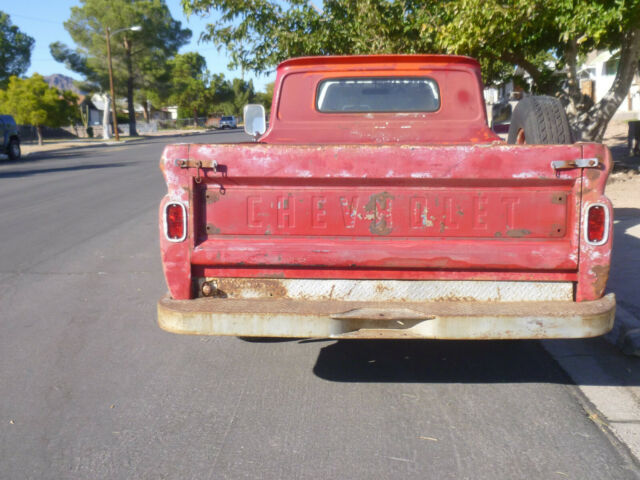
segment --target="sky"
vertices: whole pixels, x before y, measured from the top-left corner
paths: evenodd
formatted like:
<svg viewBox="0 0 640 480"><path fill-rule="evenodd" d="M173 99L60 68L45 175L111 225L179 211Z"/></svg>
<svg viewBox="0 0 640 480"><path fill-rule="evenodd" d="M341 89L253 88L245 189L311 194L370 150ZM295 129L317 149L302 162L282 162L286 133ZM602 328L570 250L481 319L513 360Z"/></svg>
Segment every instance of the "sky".
<svg viewBox="0 0 640 480"><path fill-rule="evenodd" d="M12 23L22 31L35 39L35 45L31 55L31 66L25 75L29 76L36 72L42 75L48 75L56 73L63 74L78 80L83 79L79 75L65 68L63 64L56 62L49 53L49 44L55 41L60 41L75 49L75 45L62 24L69 18L71 6L80 5L78 0L0 0L0 10L9 14ZM180 49L180 53L191 51L196 51L206 58L208 70L213 74L223 73L226 78L242 77L240 70L230 71L227 67L229 59L224 50L218 52L216 47L210 43L198 43L198 39L208 20L192 15L188 20L182 10L179 0L165 0L174 18L182 22L183 26L189 28L193 33L191 42ZM275 80L275 74L258 76L245 72L245 80L253 79L255 91L264 90L267 83Z"/></svg>

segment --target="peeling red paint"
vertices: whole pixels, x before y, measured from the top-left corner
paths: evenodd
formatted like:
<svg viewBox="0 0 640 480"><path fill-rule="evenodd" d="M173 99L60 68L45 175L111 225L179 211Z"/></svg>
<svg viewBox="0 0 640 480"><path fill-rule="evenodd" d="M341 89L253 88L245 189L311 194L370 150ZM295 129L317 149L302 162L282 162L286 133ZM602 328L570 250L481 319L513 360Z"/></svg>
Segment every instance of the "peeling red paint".
<svg viewBox="0 0 640 480"><path fill-rule="evenodd" d="M580 232L581 238L579 256L579 277L576 290L576 301L585 301L599 299L604 293L609 272L613 237L613 209L611 203L604 193L607 178L612 166L611 154L606 147L594 144L583 144L583 158L599 158L599 168L584 169L581 203L580 207L583 221L590 205L597 203L605 205L609 211L608 240L602 245L591 245L586 240L583 223Z"/></svg>
<svg viewBox="0 0 640 480"><path fill-rule="evenodd" d="M599 252L592 264L608 264L607 247L580 246L581 189L587 189L585 199L602 200L603 171L596 182L582 177L579 169L555 173L550 166L549 156L560 160L580 157L582 146L495 146L491 148L416 146L410 149L385 146L302 146L243 144L235 145L192 145L188 153L192 160L204 160L213 154L226 167L225 174L202 168L202 184L194 184L195 169L176 167L175 160L186 156L186 145L167 146L162 166L169 189L168 199L182 201L188 209L189 237L181 244L172 244L161 237L165 270L173 295L191 295L187 280L195 266L251 265L262 268L296 264L299 268L350 269L352 264L369 269L439 269L536 272L577 271L585 281L579 285L577 299L595 297L579 286L594 283L589 266L578 266L579 257L590 251ZM192 202L191 197L203 199L207 192L224 190L215 203ZM500 171L485 169L485 158L501 165ZM415 171L428 172L429 176L415 177ZM521 176L523 163L531 175ZM385 211L392 196L391 213ZM181 186L192 184L186 191ZM397 270L390 278L399 277Z"/></svg>

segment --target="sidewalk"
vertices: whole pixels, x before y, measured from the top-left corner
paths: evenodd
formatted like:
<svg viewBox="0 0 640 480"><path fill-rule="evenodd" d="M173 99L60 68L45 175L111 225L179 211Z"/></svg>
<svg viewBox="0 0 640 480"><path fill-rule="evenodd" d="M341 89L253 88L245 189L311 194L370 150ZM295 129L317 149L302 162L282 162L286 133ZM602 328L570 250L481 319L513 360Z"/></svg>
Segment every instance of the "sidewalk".
<svg viewBox="0 0 640 480"><path fill-rule="evenodd" d="M128 137L120 136L120 141L117 141L113 138L106 140L99 138L66 139L62 140L45 140L43 145L23 143L21 147L22 154L25 158L34 153L44 152L74 148L83 147L114 146L121 146L129 143L151 138L175 136L187 136L208 133L208 130L163 130L158 132L142 134L138 137Z"/></svg>
<svg viewBox="0 0 640 480"><path fill-rule="evenodd" d="M636 459L640 462L640 358L623 355L611 342L610 333L605 339L601 338L570 340L548 340L542 341L543 346L553 357L573 381L583 396L582 403L588 417L606 433L612 434L619 442L627 447ZM619 322L620 315L627 315L623 308L618 307L616 322Z"/></svg>

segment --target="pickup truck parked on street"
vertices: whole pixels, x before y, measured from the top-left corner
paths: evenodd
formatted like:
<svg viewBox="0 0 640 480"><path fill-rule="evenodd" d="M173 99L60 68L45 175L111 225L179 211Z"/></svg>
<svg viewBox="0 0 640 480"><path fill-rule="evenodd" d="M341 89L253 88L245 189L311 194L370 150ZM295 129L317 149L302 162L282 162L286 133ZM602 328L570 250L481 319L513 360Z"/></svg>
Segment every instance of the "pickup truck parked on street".
<svg viewBox="0 0 640 480"><path fill-rule="evenodd" d="M612 161L607 147L592 143L574 143L562 107L551 97L529 97L515 108L509 134L511 144L502 142L487 126L479 63L467 57L430 55L381 55L371 56L293 58L278 66L269 128L261 115L245 114L245 128L258 139L254 143L170 145L165 148L160 164L169 191L160 204L160 240L162 260L169 293L158 302L158 324L167 331L191 334L292 337L491 339L584 337L601 335L613 327L615 295L604 294L609 270L612 236L612 207L603 192Z"/></svg>

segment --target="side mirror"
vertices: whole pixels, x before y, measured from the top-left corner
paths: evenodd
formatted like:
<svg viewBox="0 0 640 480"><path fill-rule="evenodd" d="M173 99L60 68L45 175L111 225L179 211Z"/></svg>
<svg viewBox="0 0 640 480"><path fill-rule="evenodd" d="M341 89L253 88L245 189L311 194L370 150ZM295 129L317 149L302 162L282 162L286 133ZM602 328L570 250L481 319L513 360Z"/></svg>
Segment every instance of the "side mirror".
<svg viewBox="0 0 640 480"><path fill-rule="evenodd" d="M244 126L245 132L250 135L256 137L263 134L266 130L266 125L265 110L263 106L259 104L248 104L243 108Z"/></svg>

